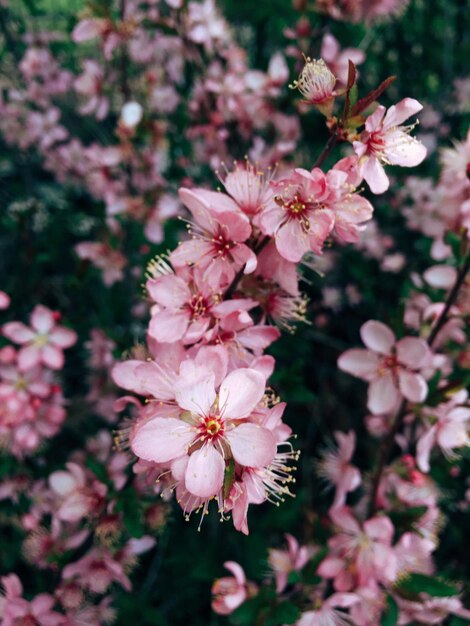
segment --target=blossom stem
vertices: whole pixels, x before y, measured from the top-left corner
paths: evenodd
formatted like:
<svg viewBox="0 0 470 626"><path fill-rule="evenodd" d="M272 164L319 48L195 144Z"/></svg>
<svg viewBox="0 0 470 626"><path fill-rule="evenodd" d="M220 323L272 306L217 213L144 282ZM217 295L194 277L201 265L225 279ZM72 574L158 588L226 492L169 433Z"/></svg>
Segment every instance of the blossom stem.
<svg viewBox="0 0 470 626"><path fill-rule="evenodd" d="M336 145L338 141L337 126L331 134L327 142L314 164L313 167L320 167Z"/></svg>
<svg viewBox="0 0 470 626"><path fill-rule="evenodd" d="M378 509L377 498L378 492L385 467L395 442L395 438L401 427L409 408L409 403L404 399L399 408L389 432L382 445L380 451L377 466L372 479L371 494L369 506L368 517L373 517ZM446 301L445 306L426 340L431 349L438 334L448 320L449 311L454 304L470 270L470 254L468 254L466 259L459 271L454 285L449 294Z"/></svg>
<svg viewBox="0 0 470 626"><path fill-rule="evenodd" d="M130 98L130 90L128 80L128 61L127 45L124 39L121 43L120 52L120 70L121 88L121 92L123 97L124 103L128 102ZM126 8L126 0L120 0L120 10L119 8L121 22L123 22L125 18Z"/></svg>

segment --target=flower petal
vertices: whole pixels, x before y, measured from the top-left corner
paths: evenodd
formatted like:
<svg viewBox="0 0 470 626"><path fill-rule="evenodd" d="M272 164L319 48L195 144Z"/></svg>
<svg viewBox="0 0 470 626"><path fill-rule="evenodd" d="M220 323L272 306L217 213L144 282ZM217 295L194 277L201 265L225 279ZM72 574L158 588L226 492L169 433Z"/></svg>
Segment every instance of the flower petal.
<svg viewBox="0 0 470 626"><path fill-rule="evenodd" d="M171 461L185 454L189 446L195 437L195 433L192 427L181 420L174 418L154 418L137 427L135 432L131 437L131 449L139 458L160 463Z"/></svg>
<svg viewBox="0 0 470 626"><path fill-rule="evenodd" d="M421 375L407 370L401 367L398 372L399 387L401 392L405 398L412 402L423 402L427 396L428 388L427 383Z"/></svg>
<svg viewBox="0 0 470 626"><path fill-rule="evenodd" d="M219 408L225 419L235 419L249 416L263 397L265 390L265 380L262 374L254 369L244 368L240 368L230 373L221 384L219 394Z"/></svg>
<svg viewBox="0 0 470 626"><path fill-rule="evenodd" d="M389 355L396 341L394 333L392 332L390 328L381 322L374 320L370 320L361 327L360 331L361 337L366 347L375 352L386 355Z"/></svg>
<svg viewBox="0 0 470 626"><path fill-rule="evenodd" d="M376 378L370 383L368 393L368 401L367 405L370 411L374 414L382 414L393 410L399 398L399 394L392 377L390 373L388 373L383 376Z"/></svg>
<svg viewBox="0 0 470 626"><path fill-rule="evenodd" d="M207 498L216 495L222 487L224 478L225 466L224 460L220 453L214 448L212 444L208 443L201 448L197 450L190 456L185 475L185 487L193 494L202 498Z"/></svg>
<svg viewBox="0 0 470 626"><path fill-rule="evenodd" d="M350 374L368 381L372 380L378 370L379 358L375 353L362 349L350 349L343 353L338 360L338 367L342 370Z"/></svg>
<svg viewBox="0 0 470 626"><path fill-rule="evenodd" d="M234 459L241 465L248 467L267 467L273 460L277 450L277 446L276 441L272 433L268 430L255 424L249 423L244 423L226 433L226 439L229 441Z"/></svg>

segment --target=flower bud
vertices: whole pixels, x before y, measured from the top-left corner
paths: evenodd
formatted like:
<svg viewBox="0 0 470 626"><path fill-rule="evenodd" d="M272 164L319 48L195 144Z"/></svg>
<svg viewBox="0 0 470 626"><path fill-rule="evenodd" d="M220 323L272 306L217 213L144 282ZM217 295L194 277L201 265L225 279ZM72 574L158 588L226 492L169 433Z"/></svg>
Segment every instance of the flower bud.
<svg viewBox="0 0 470 626"><path fill-rule="evenodd" d="M334 90L336 82L336 78L325 63L323 59L311 59L307 57L305 65L300 74L298 79L288 86L292 89L298 89L308 103L314 104L326 117L331 115L336 94Z"/></svg>
<svg viewBox="0 0 470 626"><path fill-rule="evenodd" d="M127 102L123 107L121 113L120 121L122 125L126 128L132 129L136 127L140 122L143 115L143 111L142 107L139 103L135 102Z"/></svg>

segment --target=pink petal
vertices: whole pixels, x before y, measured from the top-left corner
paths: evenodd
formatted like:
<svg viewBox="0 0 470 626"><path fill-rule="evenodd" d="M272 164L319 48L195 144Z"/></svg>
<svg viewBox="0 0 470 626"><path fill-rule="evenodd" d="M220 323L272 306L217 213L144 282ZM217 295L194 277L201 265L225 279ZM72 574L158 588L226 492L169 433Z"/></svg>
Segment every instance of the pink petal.
<svg viewBox="0 0 470 626"><path fill-rule="evenodd" d="M342 370L348 373L368 381L372 380L378 369L379 363L379 359L375 353L362 349L350 349L343 353L338 360L338 367Z"/></svg>
<svg viewBox="0 0 470 626"><path fill-rule="evenodd" d="M172 309L178 309L191 299L191 293L185 280L177 276L170 275L166 275L155 279L148 279L146 286L148 291L153 300L162 306Z"/></svg>
<svg viewBox="0 0 470 626"><path fill-rule="evenodd" d="M389 373L386 374L373 380L369 385L368 394L368 401L367 405L370 411L374 414L382 414L393 410L399 398L399 393L395 386L392 375Z"/></svg>
<svg viewBox="0 0 470 626"><path fill-rule="evenodd" d="M221 489L224 481L225 463L221 454L210 443L206 443L203 447L191 454L188 463L185 475L185 487L193 494L202 498L206 498L217 495Z"/></svg>
<svg viewBox="0 0 470 626"><path fill-rule="evenodd" d="M382 121L386 110L384 106L379 105L375 111L367 118L365 126L367 132L373 132L381 129L382 125Z"/></svg>
<svg viewBox="0 0 470 626"><path fill-rule="evenodd" d="M455 284L457 276L457 270L453 267L446 265L436 265L429 268L423 273L423 277L426 282L434 288L445 289L450 289Z"/></svg>
<svg viewBox="0 0 470 626"><path fill-rule="evenodd" d="M423 361L425 361L429 354L429 348L427 344L423 339L411 337L405 337L397 342L396 348L397 352L397 356L399 363L411 368L416 369L423 365Z"/></svg>
<svg viewBox="0 0 470 626"><path fill-rule="evenodd" d="M41 349L34 345L26 346L19 351L17 359L18 359L18 365L20 370L25 371L34 367L40 362L41 356Z"/></svg>
<svg viewBox="0 0 470 626"><path fill-rule="evenodd" d="M390 107L385 116L383 126L387 129L399 125L413 115L414 115L423 109L423 107L417 100L410 98L405 98L397 104Z"/></svg>
<svg viewBox="0 0 470 626"><path fill-rule="evenodd" d="M234 260L237 264L244 267L244 274L252 273L256 269L257 265L257 258L253 251L249 247L244 244L241 244L232 249L231 254Z"/></svg>
<svg viewBox="0 0 470 626"><path fill-rule="evenodd" d="M160 342L169 343L181 340L187 330L190 317L188 312L184 311L180 311L162 310L152 316L149 325L148 332L150 336Z"/></svg>
<svg viewBox="0 0 470 626"><path fill-rule="evenodd" d="M52 369L60 370L64 364L64 356L62 350L50 344L46 344L41 351L41 356L43 363Z"/></svg>
<svg viewBox="0 0 470 626"><path fill-rule="evenodd" d="M394 532L394 528L389 518L384 516L380 517L376 517L368 520L364 523L364 529L367 535L373 540L388 544L391 544Z"/></svg>
<svg viewBox="0 0 470 626"><path fill-rule="evenodd" d="M44 334L48 334L50 330L54 327L55 321L51 310L41 305L37 305L34 309L32 313L30 318L32 327L39 333Z"/></svg>
<svg viewBox="0 0 470 626"><path fill-rule="evenodd" d="M277 446L276 441L272 433L268 430L255 424L249 423L244 423L227 432L225 438L229 441L234 459L241 465L248 467L268 467L273 460L277 450Z"/></svg>
<svg viewBox="0 0 470 626"><path fill-rule="evenodd" d="M243 568L237 563L232 561L228 561L223 564L225 568L229 570L233 574L239 585L246 585L246 577Z"/></svg>
<svg viewBox="0 0 470 626"><path fill-rule="evenodd" d="M439 446L445 450L450 449L459 448L467 445L469 441L466 424L461 422L446 422L438 429L437 438Z"/></svg>
<svg viewBox="0 0 470 626"><path fill-rule="evenodd" d="M389 187L389 180L382 165L375 156L369 155L361 166L359 171L368 184L373 194L383 194Z"/></svg>
<svg viewBox="0 0 470 626"><path fill-rule="evenodd" d="M255 370L247 368L240 368L230 373L225 379L221 385L219 393L219 408L225 419L235 419L249 416L264 396L265 390L265 380L262 374Z"/></svg>
<svg viewBox="0 0 470 626"><path fill-rule="evenodd" d="M419 374L400 368L398 372L399 387L401 392L405 398L412 402L423 402L427 396L428 388L427 384L423 377Z"/></svg>
<svg viewBox="0 0 470 626"><path fill-rule="evenodd" d="M394 334L388 326L376 320L370 320L361 326L360 333L362 339L367 348L384 355L389 355L396 340Z"/></svg>
<svg viewBox="0 0 470 626"><path fill-rule="evenodd" d="M72 39L75 43L79 43L96 37L100 34L102 26L103 20L99 19L89 18L80 21L75 27L72 33Z"/></svg>
<svg viewBox="0 0 470 626"><path fill-rule="evenodd" d="M49 476L48 482L50 486L53 491L62 496L65 496L72 492L77 486L77 482L73 475L69 472L61 470L54 472Z"/></svg>
<svg viewBox="0 0 470 626"><path fill-rule="evenodd" d="M14 342L20 344L31 342L36 336L34 332L28 327L24 324L20 322L10 322L5 324L2 328L2 334L9 339Z"/></svg>
<svg viewBox="0 0 470 626"><path fill-rule="evenodd" d="M397 129L387 133L386 139L386 143L384 151L384 156L389 163L393 165L398 165L404 167L414 167L420 164L425 158L427 154L427 149L421 142L407 133Z"/></svg>
<svg viewBox="0 0 470 626"><path fill-rule="evenodd" d="M70 347L76 343L77 339L77 334L73 330L63 327L57 327L52 330L49 336L50 341L61 348L65 349Z"/></svg>
<svg viewBox="0 0 470 626"><path fill-rule="evenodd" d="M200 416L209 415L212 406L216 398L215 383L215 377L212 371L201 368L201 374L190 384L183 380L178 381L175 386L175 398L180 407L195 414Z"/></svg>
<svg viewBox="0 0 470 626"><path fill-rule="evenodd" d="M146 460L161 463L170 461L186 454L188 448L196 436L192 427L181 420L174 418L153 418L142 425L136 427L136 431L131 437L131 448L135 455Z"/></svg>
<svg viewBox="0 0 470 626"><path fill-rule="evenodd" d="M305 253L309 250L309 238L306 232L301 227L297 220L289 220L282 225L281 225L276 234L275 243L279 254L289 261L296 263L300 261Z"/></svg>

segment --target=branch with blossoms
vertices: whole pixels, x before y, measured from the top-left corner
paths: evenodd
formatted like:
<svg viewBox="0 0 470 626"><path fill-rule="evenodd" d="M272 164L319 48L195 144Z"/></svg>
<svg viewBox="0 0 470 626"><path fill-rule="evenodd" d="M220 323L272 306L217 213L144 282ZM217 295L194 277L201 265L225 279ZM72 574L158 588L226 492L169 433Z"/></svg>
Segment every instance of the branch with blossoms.
<svg viewBox="0 0 470 626"><path fill-rule="evenodd" d="M409 129L398 124L422 107L415 101L407 98L387 112L380 106L367 118L361 115L388 86L390 79L352 106L351 93L357 74L351 62L341 122L332 115L340 92L335 92L335 78L324 62L307 60L304 68L292 87L298 88L306 101L325 115L332 134L317 162L321 163L339 138L352 142L357 155L341 159L326 174L316 165L310 170L300 168L268 173L247 161L220 177L226 193L181 187L178 195L191 214L188 224L188 238L166 257L158 257L148 267L146 289L152 304L146 347L139 357L114 366L113 375L116 384L145 398L143 403L130 396L134 417L118 437L120 445L127 445L149 472L158 473L167 490L176 492L176 497L187 518L195 510L207 514L210 501L215 500L222 519L231 512L235 528L248 534L247 512L250 505L269 500L279 504L288 494L297 453L290 442L291 429L281 421L285 406L267 386L275 360L263 352L280 336L278 327L287 328L304 319L306 303L299 289L299 264L305 256L321 255L327 239L355 243L373 214L373 206L356 190L365 177L374 191L385 191L383 163L418 164L425 156L425 147L409 136Z"/></svg>
<svg viewBox="0 0 470 626"><path fill-rule="evenodd" d="M354 431L334 433L335 443L322 453L316 468L318 476L334 487L335 494L328 516L329 538L326 545L301 545L292 535L286 535L287 549L269 548L267 561L271 574L259 586L250 581L237 563L227 562L225 566L233 575L216 580L213 586L213 610L222 615L233 615L234 624L244 624L273 622L306 626L349 623L365 626L396 624L466 623L470 616L461 599L462 586L437 576L433 556L438 546L438 533L443 523L439 488L432 471L440 452L452 462L469 443L470 408L467 394L468 298L470 264L467 230L460 230L460 240L448 248L445 263L429 267L422 275L413 275L413 288L406 297L402 325L416 334L403 333L399 340L390 327L376 320L368 320L361 328L361 337L367 349L349 349L338 358L338 368L368 382L366 426L371 436L382 440L376 465L369 474L361 472L354 462L357 435ZM458 169L453 171L456 181L461 180L458 143L453 154L445 153ZM363 495L352 505L346 502L362 485ZM401 453L392 461L388 460L396 447Z"/></svg>

